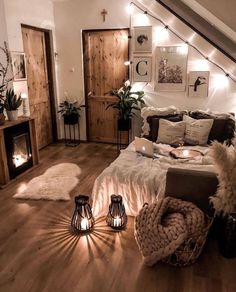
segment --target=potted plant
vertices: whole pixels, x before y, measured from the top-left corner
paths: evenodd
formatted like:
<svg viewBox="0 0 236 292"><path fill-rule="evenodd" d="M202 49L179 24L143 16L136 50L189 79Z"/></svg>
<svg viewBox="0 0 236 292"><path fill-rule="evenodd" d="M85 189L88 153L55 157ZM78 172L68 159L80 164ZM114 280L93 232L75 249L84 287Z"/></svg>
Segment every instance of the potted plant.
<svg viewBox="0 0 236 292"><path fill-rule="evenodd" d="M10 54L6 42L4 42L4 47L0 46L0 53L4 55L0 58L4 61L0 62L0 125L4 124L5 120L4 110L5 106L4 107L5 99L5 94L8 87L8 83L14 78L10 77L9 79L10 61Z"/></svg>
<svg viewBox="0 0 236 292"><path fill-rule="evenodd" d="M77 124L80 116L79 111L80 111L82 107L86 107L83 105L77 106L77 101L75 102L71 102L67 100L61 102L59 106L60 110L58 111L64 119L64 124L71 125Z"/></svg>
<svg viewBox="0 0 236 292"><path fill-rule="evenodd" d="M21 106L22 102L21 93L18 97L17 95L14 91L13 89L8 89L7 91L6 89L6 94L4 102L4 106L7 112L8 119L12 121L18 119L18 108Z"/></svg>
<svg viewBox="0 0 236 292"><path fill-rule="evenodd" d="M215 212L217 233L219 245L219 249L222 255L228 258L236 257L236 152L235 145L229 147L225 144L214 141L211 147L211 153L213 160L214 165L218 176L219 183L216 194L209 199L213 205Z"/></svg>
<svg viewBox="0 0 236 292"><path fill-rule="evenodd" d="M132 86L131 86L129 81L124 82L124 86L119 89L112 90L107 93L118 98L116 102L109 104L106 109L110 107L117 109L118 109L118 130L123 131L128 131L131 127L131 119L134 114L134 110L140 110L140 106L145 103L143 99L144 95L144 91L132 91Z"/></svg>

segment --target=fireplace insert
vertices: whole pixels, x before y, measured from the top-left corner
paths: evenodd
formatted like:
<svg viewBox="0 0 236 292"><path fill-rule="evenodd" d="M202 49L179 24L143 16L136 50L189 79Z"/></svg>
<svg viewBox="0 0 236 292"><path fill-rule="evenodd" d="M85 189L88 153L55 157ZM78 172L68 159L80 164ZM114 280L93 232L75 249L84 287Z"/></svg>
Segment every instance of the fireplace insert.
<svg viewBox="0 0 236 292"><path fill-rule="evenodd" d="M8 168L9 170L10 179L14 178L25 171L33 166L32 152L31 147L30 131L28 121L14 126L9 128L4 129L4 136L6 148Z"/></svg>

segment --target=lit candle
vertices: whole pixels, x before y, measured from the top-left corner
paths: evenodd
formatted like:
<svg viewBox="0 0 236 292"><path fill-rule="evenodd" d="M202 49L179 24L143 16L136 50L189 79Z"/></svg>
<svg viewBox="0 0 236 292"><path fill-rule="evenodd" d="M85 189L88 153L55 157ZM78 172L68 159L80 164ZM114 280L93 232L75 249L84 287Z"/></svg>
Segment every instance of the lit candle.
<svg viewBox="0 0 236 292"><path fill-rule="evenodd" d="M115 216L114 223L114 227L120 227L121 225L121 219L118 215L116 218Z"/></svg>
<svg viewBox="0 0 236 292"><path fill-rule="evenodd" d="M188 157L189 155L189 150L185 150L187 149L183 150L183 155L184 157Z"/></svg>
<svg viewBox="0 0 236 292"><path fill-rule="evenodd" d="M145 151L145 146L142 146L142 150Z"/></svg>
<svg viewBox="0 0 236 292"><path fill-rule="evenodd" d="M89 228L89 224L87 223L89 223L87 218L83 218L81 221L81 230L88 230Z"/></svg>

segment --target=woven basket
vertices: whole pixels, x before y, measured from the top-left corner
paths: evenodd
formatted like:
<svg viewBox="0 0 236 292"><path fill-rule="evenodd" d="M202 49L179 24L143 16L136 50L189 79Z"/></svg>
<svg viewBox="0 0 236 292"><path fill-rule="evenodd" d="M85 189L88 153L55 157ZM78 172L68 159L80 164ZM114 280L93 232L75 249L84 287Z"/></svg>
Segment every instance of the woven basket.
<svg viewBox="0 0 236 292"><path fill-rule="evenodd" d="M190 265L196 262L196 261L200 255L204 246L210 228L213 222L213 218L211 218L206 215L205 216L205 227L197 236L190 238L186 241L172 254L166 258L162 260L164 262L171 265L179 267Z"/></svg>

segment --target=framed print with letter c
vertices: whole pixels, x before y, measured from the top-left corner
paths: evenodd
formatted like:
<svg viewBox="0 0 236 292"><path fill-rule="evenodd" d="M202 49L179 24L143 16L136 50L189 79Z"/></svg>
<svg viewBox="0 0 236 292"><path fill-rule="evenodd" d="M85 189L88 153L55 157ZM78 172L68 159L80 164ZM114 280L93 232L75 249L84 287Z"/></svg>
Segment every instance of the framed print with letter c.
<svg viewBox="0 0 236 292"><path fill-rule="evenodd" d="M152 57L146 56L136 56L134 57L133 58L133 82L151 82L152 74Z"/></svg>

